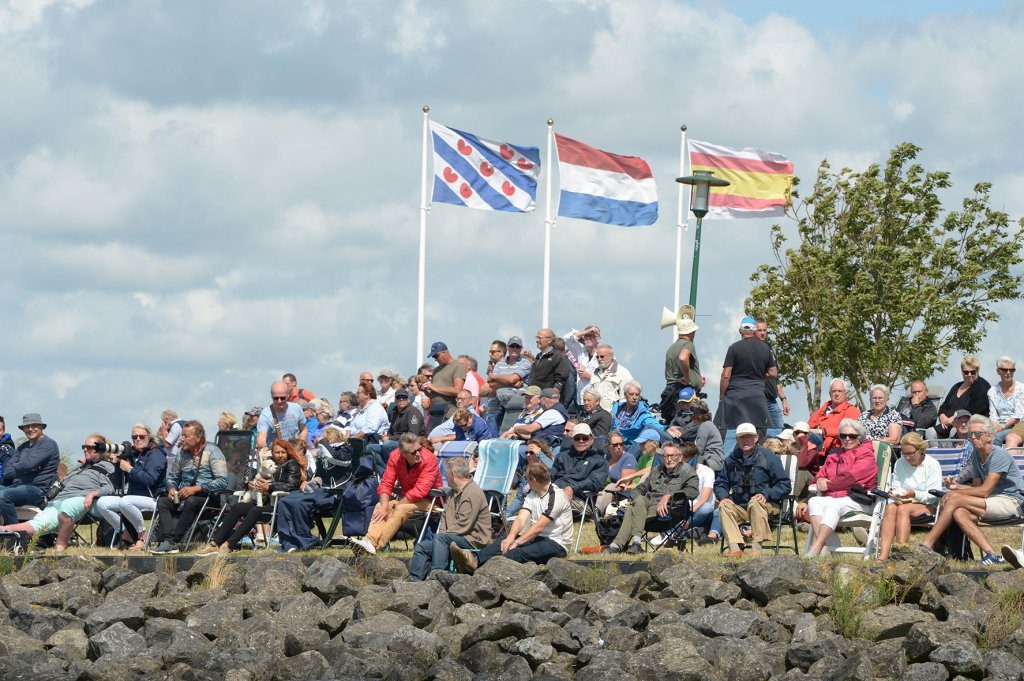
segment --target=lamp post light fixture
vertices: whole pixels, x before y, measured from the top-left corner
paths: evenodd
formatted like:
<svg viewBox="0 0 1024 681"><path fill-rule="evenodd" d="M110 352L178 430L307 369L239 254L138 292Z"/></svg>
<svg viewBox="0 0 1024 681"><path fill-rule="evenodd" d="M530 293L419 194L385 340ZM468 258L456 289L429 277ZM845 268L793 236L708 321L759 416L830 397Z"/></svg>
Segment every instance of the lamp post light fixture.
<svg viewBox="0 0 1024 681"><path fill-rule="evenodd" d="M712 171L698 170L691 175L677 178L676 181L683 184L691 185L691 201L690 210L695 216L697 221L695 235L691 276L689 304L696 309L699 264L701 241L702 218L709 212L709 196L711 186L718 187L730 186L730 182L724 179L714 177Z"/></svg>

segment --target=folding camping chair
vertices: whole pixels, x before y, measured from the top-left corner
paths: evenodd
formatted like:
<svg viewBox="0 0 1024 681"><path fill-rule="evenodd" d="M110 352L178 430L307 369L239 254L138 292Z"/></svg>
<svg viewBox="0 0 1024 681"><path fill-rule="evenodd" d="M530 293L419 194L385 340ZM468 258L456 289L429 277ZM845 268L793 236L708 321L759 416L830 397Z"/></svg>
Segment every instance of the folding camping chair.
<svg viewBox="0 0 1024 681"><path fill-rule="evenodd" d="M415 512L407 522L419 520L423 520L421 528L418 534L417 543L423 540L433 513L443 505L443 499L451 492L446 476L447 460L454 458L461 458L472 459L478 450L479 443L472 441L447 441L442 443L440 447L435 454L437 458L442 484L442 488L430 490L431 503L427 510L423 512Z"/></svg>
<svg viewBox="0 0 1024 681"><path fill-rule="evenodd" d="M488 507L492 522L492 528L496 526L503 531L505 527L504 507L508 496L513 487L520 460L520 449L524 446L521 440L492 439L479 442L477 465L474 479L484 492L488 500Z"/></svg>
<svg viewBox="0 0 1024 681"><path fill-rule="evenodd" d="M685 526L691 518L690 500L685 497L680 491L673 495L669 505L669 519L655 517L648 520L645 524L642 540L649 550L656 552L667 545L682 543L684 552L688 548L693 554L694 546L694 539ZM666 533L666 540L658 544L653 544L649 537L650 533Z"/></svg>
<svg viewBox="0 0 1024 681"><path fill-rule="evenodd" d="M844 553L861 554L865 560L876 554L878 547L878 535L887 502L885 498L877 497L870 513L858 511L849 512L842 517L837 525L835 533L829 537L829 549L834 553ZM873 441L878 472L876 482L876 489L887 490L892 467L892 451L887 442ZM868 529L868 539L864 546L841 546L836 535L841 528L863 527ZM813 528L808 532L805 552L810 550L814 540Z"/></svg>
<svg viewBox="0 0 1024 681"><path fill-rule="evenodd" d="M939 463L943 478L950 476L956 476L966 462L969 451L969 444L968 440L951 439L927 440L925 454L932 457ZM913 528L928 529L933 525L938 511L937 507L935 515L929 514L923 514L912 519L911 524Z"/></svg>
<svg viewBox="0 0 1024 681"><path fill-rule="evenodd" d="M797 497L795 493L798 470L798 459L796 455L789 454L780 456L783 467L786 471L791 484L791 493L785 496L781 501L778 515L775 519L769 518L769 523L775 525L776 533L776 545L765 545L764 549L773 549L776 556L783 549L792 549L796 555L799 555L796 514ZM792 535L792 545L788 544L783 545L781 541L784 526L790 528Z"/></svg>

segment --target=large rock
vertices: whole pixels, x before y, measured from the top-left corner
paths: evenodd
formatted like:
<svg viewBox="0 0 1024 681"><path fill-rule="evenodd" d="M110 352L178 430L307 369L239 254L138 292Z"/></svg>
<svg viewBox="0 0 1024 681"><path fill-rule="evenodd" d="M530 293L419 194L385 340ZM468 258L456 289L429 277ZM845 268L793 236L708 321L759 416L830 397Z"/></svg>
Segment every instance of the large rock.
<svg viewBox="0 0 1024 681"><path fill-rule="evenodd" d="M225 600L213 602L188 613L185 618L185 623L189 629L193 630L212 640L220 637L231 631L243 621L243 607L241 599L235 596Z"/></svg>
<svg viewBox="0 0 1024 681"><path fill-rule="evenodd" d="M936 620L933 614L922 611L915 606L908 604L888 605L877 608L865 614L861 621L862 631L874 640L882 640L906 635L914 624L922 622L932 622Z"/></svg>
<svg viewBox="0 0 1024 681"><path fill-rule="evenodd" d="M73 613L77 613L79 609L97 606L103 600L92 580L85 576L77 575L66 580L53 582L29 589L17 589L16 595L12 595L12 599L48 608L56 608Z"/></svg>
<svg viewBox="0 0 1024 681"><path fill-rule="evenodd" d="M9 657L0 658L0 678L7 679L23 679L27 681L60 681L77 676L78 672L75 668L70 668L67 662L51 656L40 656L32 659L13 658Z"/></svg>
<svg viewBox="0 0 1024 681"><path fill-rule="evenodd" d="M613 590L606 592L591 594L588 598L587 620L592 622L601 621L607 626L613 626L620 625L639 630L649 622L650 614L646 604Z"/></svg>
<svg viewBox="0 0 1024 681"><path fill-rule="evenodd" d="M928 661L930 655L934 649L952 642L964 640L964 632L944 622L932 621L912 624L903 641L903 646L909 659L913 662L923 662Z"/></svg>
<svg viewBox="0 0 1024 681"><path fill-rule="evenodd" d="M303 578L302 587L307 590L312 592L330 604L348 596L354 596L366 583L366 579L356 572L351 565L343 562L332 556L322 556L317 558L307 570Z"/></svg>
<svg viewBox="0 0 1024 681"><path fill-rule="evenodd" d="M276 659L273 669L273 678L285 681L304 679L331 679L335 678L334 674L327 659L320 652L311 650L286 659Z"/></svg>
<svg viewBox="0 0 1024 681"><path fill-rule="evenodd" d="M185 584L175 575L159 572L155 572L141 575L114 588L107 593L106 600L120 600L138 603L150 598L169 595L173 593L179 593L186 590Z"/></svg>
<svg viewBox="0 0 1024 681"><path fill-rule="evenodd" d="M146 643L144 638L121 622L117 622L103 631L89 639L89 659L96 660L100 658L115 659L127 659L138 655L140 651L146 649Z"/></svg>
<svg viewBox="0 0 1024 681"><path fill-rule="evenodd" d="M959 675L971 678L981 678L985 670L983 658L977 648L972 642L964 640L954 640L939 646L930 653L930 661L939 663L944 665L951 675Z"/></svg>
<svg viewBox="0 0 1024 681"><path fill-rule="evenodd" d="M701 610L695 611L683 616L683 621L702 633L709 636L727 636L735 638L744 638L752 636L758 636L768 623L768 619L758 612L742 610L723 603Z"/></svg>
<svg viewBox="0 0 1024 681"><path fill-rule="evenodd" d="M947 562L941 555L934 551L914 544L897 544L891 549L890 558L885 567L885 573L899 584L905 586L914 586L934 579L948 572Z"/></svg>
<svg viewBox="0 0 1024 681"><path fill-rule="evenodd" d="M736 569L736 576L745 595L764 605L781 596L804 591L807 580L804 573L808 563L797 557L772 556L741 562Z"/></svg>
<svg viewBox="0 0 1024 681"><path fill-rule="evenodd" d="M398 627L413 624L409 618L394 612L386 611L372 617L350 622L341 633L342 640L349 645L361 648L386 648L387 642Z"/></svg>
<svg viewBox="0 0 1024 681"><path fill-rule="evenodd" d="M310 592L306 592L287 600L274 616L275 621L282 627L288 630L309 627L316 628L328 611L327 607L319 597Z"/></svg>
<svg viewBox="0 0 1024 681"><path fill-rule="evenodd" d="M69 661L76 660L86 660L88 653L88 637L83 629L76 627L70 627L56 632L47 639L45 644L51 655L55 655Z"/></svg>
<svg viewBox="0 0 1024 681"><path fill-rule="evenodd" d="M374 584L388 586L395 580L408 578L408 569L402 561L392 557L376 555L359 557L355 565L356 571Z"/></svg>
<svg viewBox="0 0 1024 681"><path fill-rule="evenodd" d="M683 640L666 640L647 647L630 656L625 669L638 678L655 679L667 679L683 681L697 681L706 678L711 666L703 659L692 645Z"/></svg>
<svg viewBox="0 0 1024 681"><path fill-rule="evenodd" d="M531 616L522 614L503 615L496 618L488 619L472 627L462 639L461 646L463 652L482 641L495 641L509 637L520 639L534 635L536 628L536 622Z"/></svg>
<svg viewBox="0 0 1024 681"><path fill-rule="evenodd" d="M551 645L536 637L528 637L520 640L513 644L509 652L522 657L530 664L531 668L535 670L542 664L550 660L555 654L555 649Z"/></svg>
<svg viewBox="0 0 1024 681"><path fill-rule="evenodd" d="M43 653L43 644L40 638L24 632L12 626L6 625L0 625L0 656L19 656L25 654Z"/></svg>
<svg viewBox="0 0 1024 681"><path fill-rule="evenodd" d="M339 600L330 607L322 616L318 626L328 632L332 637L339 633L354 617L354 609L355 599L352 595Z"/></svg>
<svg viewBox="0 0 1024 681"><path fill-rule="evenodd" d="M498 604L502 595L500 587L494 580L484 575L474 575L468 578L457 581L450 586L449 593L453 604L457 607L469 603L489 608Z"/></svg>
<svg viewBox="0 0 1024 681"><path fill-rule="evenodd" d="M281 599L286 596L302 593L302 585L307 569L297 556L287 555L251 561L246 565L244 580L245 593Z"/></svg>
<svg viewBox="0 0 1024 681"><path fill-rule="evenodd" d="M501 588L505 589L518 582L531 579L542 569L535 563L519 563L511 560L499 554L478 568L476 573L494 580Z"/></svg>
<svg viewBox="0 0 1024 681"><path fill-rule="evenodd" d="M44 640L57 631L69 627L84 627L83 620L70 613L58 609L34 605L23 601L12 603L9 613L11 624L26 633L39 639Z"/></svg>
<svg viewBox="0 0 1024 681"><path fill-rule="evenodd" d="M700 652L703 658L710 663L718 674L733 681L755 681L783 674L786 670L785 647L772 647L757 638L739 639L719 637L709 640Z"/></svg>
<svg viewBox="0 0 1024 681"><path fill-rule="evenodd" d="M131 602L118 600L109 600L93 610L85 620L85 631L90 636L96 634L117 622L122 622L129 628L136 631L143 626L145 619L142 611L137 604Z"/></svg>
<svg viewBox="0 0 1024 681"><path fill-rule="evenodd" d="M226 598L226 592L220 589L189 591L150 598L141 602L140 606L146 617L159 617L184 620L189 614L210 603Z"/></svg>
<svg viewBox="0 0 1024 681"><path fill-rule="evenodd" d="M187 628L177 628L171 631L167 641L157 648L165 665L171 665L177 663L190 663L201 658L209 653L212 645L202 634Z"/></svg>
<svg viewBox="0 0 1024 681"><path fill-rule="evenodd" d="M1016 656L1005 651L997 650L990 650L982 654L988 678L1003 681L1017 681L1024 676L1024 663Z"/></svg>
<svg viewBox="0 0 1024 681"><path fill-rule="evenodd" d="M444 641L436 634L424 631L413 626L405 625L396 629L387 644L387 649L402 663L425 669L431 666L440 658L446 654L447 648Z"/></svg>
<svg viewBox="0 0 1024 681"><path fill-rule="evenodd" d="M947 681L950 677L945 667L939 663L927 662L925 663L918 663L909 665L903 675L900 681Z"/></svg>

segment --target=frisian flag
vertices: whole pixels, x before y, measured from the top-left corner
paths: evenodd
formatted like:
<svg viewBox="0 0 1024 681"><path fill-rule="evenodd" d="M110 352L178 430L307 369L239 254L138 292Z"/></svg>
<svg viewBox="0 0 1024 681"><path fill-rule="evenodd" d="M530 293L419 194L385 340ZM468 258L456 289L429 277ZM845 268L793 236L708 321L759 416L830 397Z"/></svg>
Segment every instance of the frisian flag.
<svg viewBox="0 0 1024 681"><path fill-rule="evenodd" d="M657 190L649 165L640 157L619 155L601 150L556 133L555 137L558 154L561 191L558 215L622 226L644 226L654 224L658 216Z"/></svg>
<svg viewBox="0 0 1024 681"><path fill-rule="evenodd" d="M432 201L486 210L513 212L529 212L535 209L540 160L539 148L516 145L484 138L430 121L433 146L434 180Z"/></svg>
<svg viewBox="0 0 1024 681"><path fill-rule="evenodd" d="M714 219L782 217L789 203L794 171L792 162L784 155L755 148L734 149L690 139L688 143L692 171L703 170L713 171L715 176L729 181L731 185L723 187L712 187L709 199L709 211L705 219Z"/></svg>

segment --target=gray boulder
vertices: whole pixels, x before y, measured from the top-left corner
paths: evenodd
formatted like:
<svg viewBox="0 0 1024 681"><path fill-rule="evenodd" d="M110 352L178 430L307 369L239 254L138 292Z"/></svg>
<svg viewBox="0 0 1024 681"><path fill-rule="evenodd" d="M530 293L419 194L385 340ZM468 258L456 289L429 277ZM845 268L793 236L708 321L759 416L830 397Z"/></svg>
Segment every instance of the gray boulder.
<svg viewBox="0 0 1024 681"><path fill-rule="evenodd" d="M939 663L928 662L924 663L917 663L909 665L900 681L947 681L950 677L945 667Z"/></svg>
<svg viewBox="0 0 1024 681"><path fill-rule="evenodd" d="M34 605L24 601L12 603L8 614L12 625L24 632L43 641L57 631L70 627L84 627L83 621L69 612L53 608Z"/></svg>
<svg viewBox="0 0 1024 681"><path fill-rule="evenodd" d="M509 637L520 639L533 636L536 630L536 622L531 616L522 614L503 614L496 618L490 618L473 626L463 637L460 648L465 651L482 641L497 641Z"/></svg>
<svg viewBox="0 0 1024 681"><path fill-rule="evenodd" d="M518 582L531 579L540 572L541 567L533 563L518 563L503 556L499 555L488 561L477 570L476 574L490 578L504 589Z"/></svg>
<svg viewBox="0 0 1024 681"><path fill-rule="evenodd" d="M353 618L355 599L353 596L348 596L339 600L335 603L322 615L318 626L328 632L332 637L339 633Z"/></svg>
<svg viewBox="0 0 1024 681"><path fill-rule="evenodd" d="M982 655L988 678L1004 681L1019 681L1024 675L1024 663L1016 656L1008 652L1000 650L989 650Z"/></svg>
<svg viewBox="0 0 1024 681"><path fill-rule="evenodd" d="M364 556L359 558L355 564L356 571L374 584L381 585L389 585L395 580L405 579L409 576L406 564L394 557L379 556Z"/></svg>
<svg viewBox="0 0 1024 681"><path fill-rule="evenodd" d="M77 660L86 660L88 653L88 637L83 629L76 627L71 627L57 631L46 640L45 645L50 653L68 661Z"/></svg>
<svg viewBox="0 0 1024 681"><path fill-rule="evenodd" d="M228 633L241 623L243 619L243 608L242 601L236 595L225 600L213 602L188 613L185 618L185 623L188 628L201 634L211 640L216 639Z"/></svg>
<svg viewBox="0 0 1024 681"><path fill-rule="evenodd" d="M323 654L314 650L310 650L289 658L275 660L272 673L273 678L282 681L288 681L304 679L331 679L335 678L330 664Z"/></svg>
<svg viewBox="0 0 1024 681"><path fill-rule="evenodd" d="M612 590L604 592L592 594L587 597L587 620L593 622L604 622L606 626L620 625L639 630L649 622L650 616L648 609L642 602L631 598L617 591Z"/></svg>
<svg viewBox="0 0 1024 681"><path fill-rule="evenodd" d="M322 556L317 558L307 570L302 581L302 588L312 592L328 603L333 603L347 596L354 596L367 581L349 565L331 556Z"/></svg>
<svg viewBox="0 0 1024 681"><path fill-rule="evenodd" d="M805 561L797 557L781 556L775 556L743 561L736 566L736 576L743 593L763 606L775 599L788 594L804 591L806 579L804 572L808 567Z"/></svg>
<svg viewBox="0 0 1024 681"><path fill-rule="evenodd" d="M695 611L683 616L683 622L690 625L698 631L708 636L727 636L735 638L744 638L758 635L769 621L761 613L742 610L723 603L701 610Z"/></svg>
<svg viewBox="0 0 1024 681"><path fill-rule="evenodd" d="M310 650L320 650L330 639L329 634L323 630L307 624L305 627L297 626L284 629L284 645L285 655L291 657Z"/></svg>
<svg viewBox="0 0 1024 681"><path fill-rule="evenodd" d="M117 659L126 659L138 656L140 652L146 649L146 643L144 638L121 622L117 622L101 632L90 638L89 643L88 655L90 659L96 660L102 657L112 660Z"/></svg>
<svg viewBox="0 0 1024 681"><path fill-rule="evenodd" d="M386 648L388 641L398 627L413 624L409 618L394 612L387 611L371 617L350 622L341 633L342 640L349 645L361 648Z"/></svg>
<svg viewBox="0 0 1024 681"><path fill-rule="evenodd" d="M136 631L142 627L145 621L142 610L137 604L120 600L110 600L96 607L85 620L85 631L90 637L117 622L122 622L129 628Z"/></svg>
<svg viewBox="0 0 1024 681"><path fill-rule="evenodd" d="M521 656L530 664L531 668L535 670L542 664L549 661L555 654L555 649L549 644L535 637L528 637L518 641L512 645L509 651L513 654Z"/></svg>
<svg viewBox="0 0 1024 681"><path fill-rule="evenodd" d="M924 622L935 622L935 617L930 613L924 612L915 606L908 604L888 605L877 608L865 614L862 620L862 630L874 640L882 640L895 637L906 636L914 624Z"/></svg>
<svg viewBox="0 0 1024 681"><path fill-rule="evenodd" d="M685 641L670 639L651 645L631 655L626 665L626 671L639 678L660 679L667 679L683 681L700 681L706 678L711 668L692 645Z"/></svg>
<svg viewBox="0 0 1024 681"><path fill-rule="evenodd" d="M951 675L958 675L970 678L981 678L985 670L984 660L977 648L972 642L961 639L948 642L941 645L932 651L929 658L931 662L936 662L944 665Z"/></svg>
<svg viewBox="0 0 1024 681"><path fill-rule="evenodd" d="M171 665L177 663L185 663L190 664L208 654L213 645L201 634L188 628L181 627L171 630L168 639L155 649L159 654L165 665Z"/></svg>
<svg viewBox="0 0 1024 681"><path fill-rule="evenodd" d="M912 624L903 641L903 646L909 659L913 662L927 662L933 650L951 642L965 640L964 632L944 622L933 621Z"/></svg>
<svg viewBox="0 0 1024 681"><path fill-rule="evenodd" d="M499 602L502 595L501 589L495 581L484 575L475 575L453 583L449 589L449 593L452 603L457 607L469 603L479 605L486 608L495 607Z"/></svg>
<svg viewBox="0 0 1024 681"><path fill-rule="evenodd" d="M200 591L175 593L146 599L139 604L146 617L159 617L184 620L189 614L210 603L224 599L227 594L223 589L213 589Z"/></svg>

